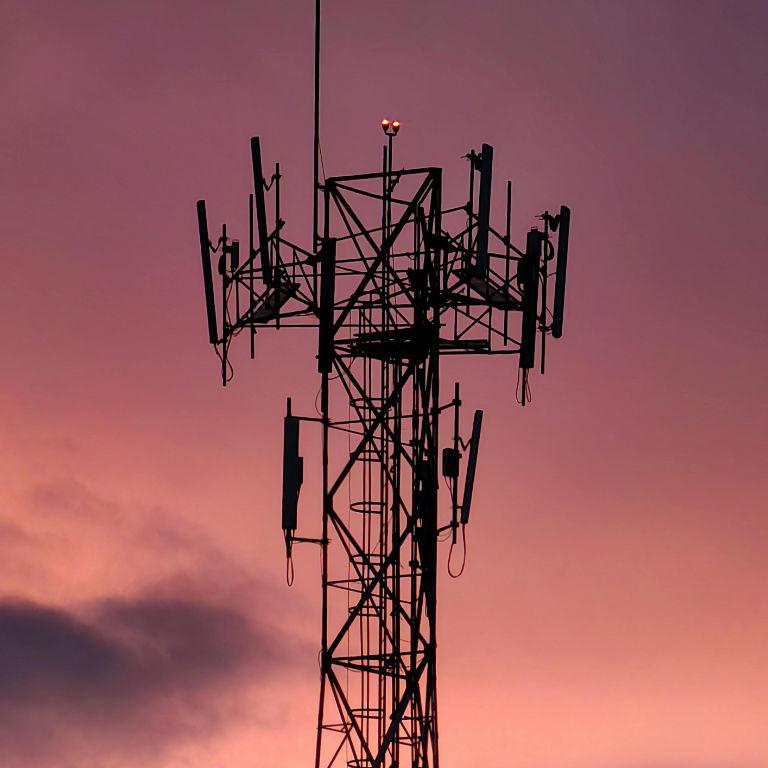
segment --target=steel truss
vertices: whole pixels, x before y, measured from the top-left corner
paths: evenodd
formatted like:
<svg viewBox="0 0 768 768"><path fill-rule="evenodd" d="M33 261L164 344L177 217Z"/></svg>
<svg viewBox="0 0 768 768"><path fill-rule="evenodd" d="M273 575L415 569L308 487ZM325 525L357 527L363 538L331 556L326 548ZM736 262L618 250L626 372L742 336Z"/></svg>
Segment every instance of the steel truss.
<svg viewBox="0 0 768 768"><path fill-rule="evenodd" d="M224 384L229 379L228 346L235 334L248 329L253 356L255 332L261 328L312 327L319 328L320 417L286 417L320 425L322 432L322 533L315 539L296 536L295 505L302 479L298 471L291 511L283 521L289 558L298 542L319 543L322 553L322 596L321 673L315 768L438 768L436 633L437 542L448 538L454 545L468 517L472 483L459 504L459 472L449 466L468 445L459 435L459 386L448 401L440 401L440 356L463 354L519 354L523 404L537 333L543 339L561 327L547 309L548 262L555 256L550 234L560 225L558 267L564 266L569 211L542 214L544 229L530 232L525 250L514 247L509 236L510 190L508 186L506 232L498 233L488 222L491 147L469 154L470 180L467 204L444 209L442 199L442 171L438 168L393 170L391 138L379 172L329 178L318 186L322 196L322 234L313 249L303 249L284 238L280 210L280 166L268 182L254 158L255 194L251 196L251 231L248 255L240 265L239 247L224 230L215 247L209 241L203 203L201 237L210 334L221 356ZM450 417L454 425L441 471L449 487L447 504L439 505L440 416ZM217 324L209 250L219 250L221 326ZM268 231L262 188L274 188L275 222ZM520 337L512 337L510 319L516 313L523 318ZM254 248L254 201L260 245ZM480 175L477 206L474 184Z"/></svg>

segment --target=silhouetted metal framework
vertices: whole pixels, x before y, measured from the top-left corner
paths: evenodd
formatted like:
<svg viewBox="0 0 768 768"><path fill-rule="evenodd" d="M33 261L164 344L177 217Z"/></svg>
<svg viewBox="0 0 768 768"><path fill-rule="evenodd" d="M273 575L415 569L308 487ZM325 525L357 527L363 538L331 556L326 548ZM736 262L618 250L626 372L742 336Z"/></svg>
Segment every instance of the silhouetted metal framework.
<svg viewBox="0 0 768 768"><path fill-rule="evenodd" d="M380 172L331 177L316 183L321 199L316 247L305 249L285 238L280 213L280 168L264 179L259 138L251 140L255 192L250 197L250 238L245 255L224 226L214 244L210 239L204 200L197 203L209 336L221 356L223 383L229 379L228 347L242 330L250 336L252 357L256 332L266 328L317 327L320 417L295 415L289 399L285 430L282 520L291 574L293 545L304 542L319 544L322 552L321 682L315 766L427 768L438 765L436 646L437 545L444 539L456 546L469 517L483 411L476 411L469 440L460 438L460 392L456 384L449 399L440 400L440 357L447 355L518 355L517 399L524 405L528 397L528 376L538 358L543 372L545 338L561 336L570 210L563 205L557 214L542 213L540 227L529 230L524 248L515 247L510 238L511 183L506 184L506 221L502 233L490 225L493 148L468 152L469 188L467 199L453 208L443 205L441 168L392 169L392 137L399 126L382 123L389 138ZM298 432L302 422L317 423L322 431L322 523L316 538L297 536L298 502L303 474ZM452 425L441 454L439 423L442 416ZM268 223L266 190L273 192L273 215ZM460 490L462 452L467 454L464 488ZM438 504L441 475L448 494L444 504ZM219 254L215 272L211 254Z"/></svg>

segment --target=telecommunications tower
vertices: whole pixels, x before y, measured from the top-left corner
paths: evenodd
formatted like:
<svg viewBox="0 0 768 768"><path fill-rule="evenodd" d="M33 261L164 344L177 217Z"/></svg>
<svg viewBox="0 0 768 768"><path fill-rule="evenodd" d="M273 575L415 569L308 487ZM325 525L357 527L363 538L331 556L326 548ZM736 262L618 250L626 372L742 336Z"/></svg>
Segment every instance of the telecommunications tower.
<svg viewBox="0 0 768 768"><path fill-rule="evenodd" d="M247 247L242 249L225 225L211 240L205 201L196 203L209 338L220 356L223 384L230 380L228 352L232 339L244 330L254 358L256 332L264 329L317 328L317 369L320 376L319 416L299 416L289 402L284 420L282 523L290 576L295 545L307 543L320 546L322 563L322 615L319 700L315 768L438 768L436 644L438 542L461 543L470 515L483 412L475 411L466 441L461 435L459 384L444 398L440 389L440 359L447 355L517 355L517 400L524 405L529 396L529 374L538 363L543 373L545 339L562 335L570 210L544 211L519 248L512 241L510 231L511 181L506 184L506 220L500 230L490 224L493 148L487 144L467 153L468 191L466 200L448 207L442 199L442 171L439 167L399 168L393 158L393 143L401 125L395 120L380 123L387 138L377 171L318 179L320 7L317 0L315 34L314 228L312 242L305 248L287 239L280 213L281 176L279 164L265 177L260 139L250 139L253 176ZM298 442L301 423L322 433L322 503L315 518L316 536L298 535L303 463ZM438 434L441 421L448 424L447 438ZM440 500L441 474L447 498Z"/></svg>

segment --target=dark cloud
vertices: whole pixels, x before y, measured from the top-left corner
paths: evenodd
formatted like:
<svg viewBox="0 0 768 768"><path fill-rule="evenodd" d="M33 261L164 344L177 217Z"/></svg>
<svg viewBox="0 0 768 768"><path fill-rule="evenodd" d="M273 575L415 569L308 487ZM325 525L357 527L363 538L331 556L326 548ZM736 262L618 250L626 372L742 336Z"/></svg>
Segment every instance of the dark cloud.
<svg viewBox="0 0 768 768"><path fill-rule="evenodd" d="M132 758L159 754L184 740L213 734L247 691L275 679L292 665L291 643L272 629L253 620L231 606L181 598L142 596L134 599L117 598L101 601L82 613L23 601L0 601L0 752L4 768L119 765Z"/></svg>
<svg viewBox="0 0 768 768"><path fill-rule="evenodd" d="M83 600L109 592L140 588L151 583L154 595L174 596L182 594L196 602L222 601L228 604L252 604L255 596L264 613L274 617L275 623L282 623L287 614L300 615L307 608L298 594L288 603L283 599L281 571L263 572L250 561L244 563L221 546L221 539L216 532L174 509L149 502L134 501L129 504L112 499L94 490L74 476L60 476L27 487L17 500L16 518L23 521L23 527L16 521L0 519L0 569L6 590L11 593L46 600L52 583L57 583L59 594L79 596Z"/></svg>

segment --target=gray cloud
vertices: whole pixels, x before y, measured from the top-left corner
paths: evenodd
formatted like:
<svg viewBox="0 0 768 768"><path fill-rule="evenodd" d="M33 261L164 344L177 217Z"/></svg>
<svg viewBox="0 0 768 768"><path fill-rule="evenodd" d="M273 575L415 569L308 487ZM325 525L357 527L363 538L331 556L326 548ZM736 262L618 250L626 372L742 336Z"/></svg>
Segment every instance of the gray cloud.
<svg viewBox="0 0 768 768"><path fill-rule="evenodd" d="M246 691L275 680L293 665L291 643L269 627L255 622L233 607L181 598L143 596L132 599L116 598L93 603L84 613L22 601L0 601L0 750L5 768L121 765L128 759L161 754L167 749L190 738L201 738L215 733Z"/></svg>

